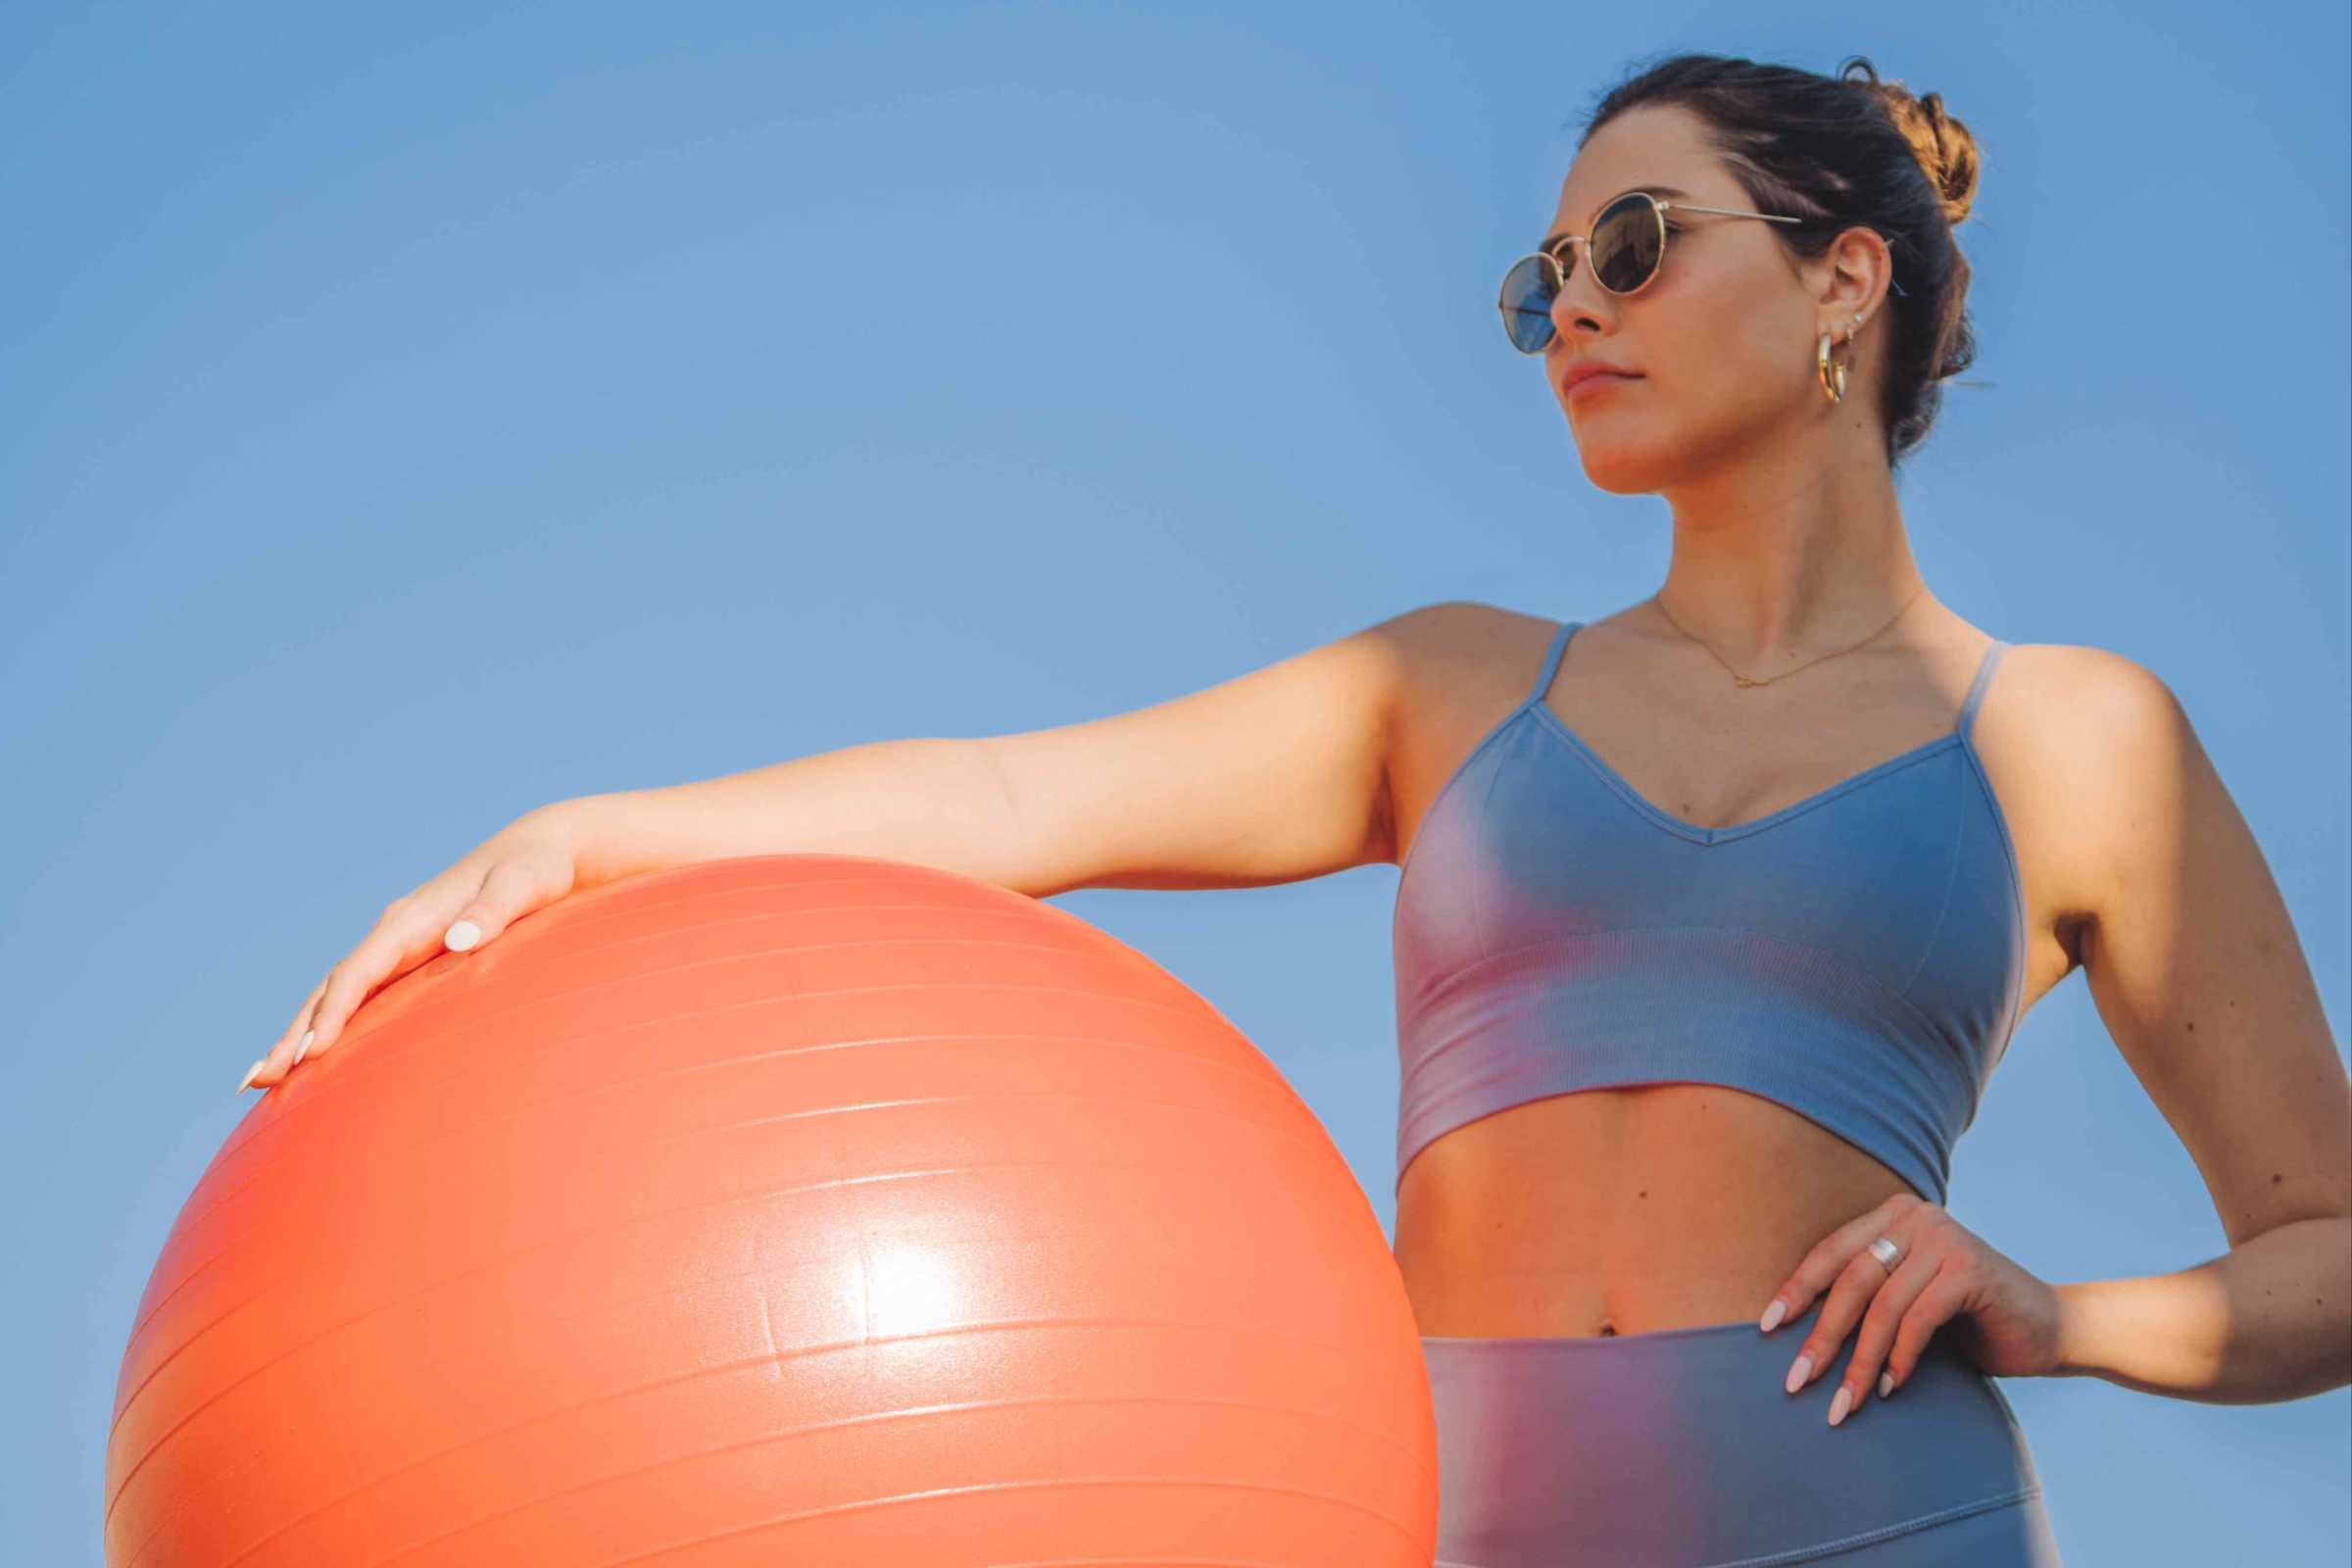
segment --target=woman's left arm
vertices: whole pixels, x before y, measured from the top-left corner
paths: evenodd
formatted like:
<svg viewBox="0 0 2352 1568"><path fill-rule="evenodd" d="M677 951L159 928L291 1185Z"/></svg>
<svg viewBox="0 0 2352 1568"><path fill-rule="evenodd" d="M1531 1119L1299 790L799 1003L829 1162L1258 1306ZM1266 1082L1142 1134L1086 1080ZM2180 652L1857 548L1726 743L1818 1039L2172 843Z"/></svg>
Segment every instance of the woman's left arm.
<svg viewBox="0 0 2352 1568"><path fill-rule="evenodd" d="M2082 804L2105 848L2102 897L2082 933L2081 956L2092 998L2118 1049L2189 1153L2209 1190L2230 1250L2193 1268L2159 1276L2060 1285L2058 1375L2096 1375L2130 1388L2217 1403L2294 1398L2352 1383L2352 1092L2296 932L2262 852L2170 687L2135 662L2109 654L2088 662L2091 689L2079 710L2105 758Z"/></svg>
<svg viewBox="0 0 2352 1568"><path fill-rule="evenodd" d="M2048 1285L1964 1228L1939 1205L1901 1193L1822 1239L1776 1294L1759 1326L1767 1331L1827 1296L1788 1376L1791 1394L1823 1376L1850 1333L1856 1339L1829 1415L1833 1426L1870 1396L1901 1389L1935 1332L1951 1322L1983 1371L1996 1375L2091 1375L2145 1392L2209 1402L2261 1402L2300 1397L2352 1383L2352 1090L2289 915L2259 847L2169 686L2124 656L2083 648L2069 699L2070 808L2095 886L2078 948L2095 1003L2114 1042L2203 1175L2230 1248L2221 1257L2167 1275ZM1868 1250L1883 1237L1896 1248L1885 1264Z"/></svg>

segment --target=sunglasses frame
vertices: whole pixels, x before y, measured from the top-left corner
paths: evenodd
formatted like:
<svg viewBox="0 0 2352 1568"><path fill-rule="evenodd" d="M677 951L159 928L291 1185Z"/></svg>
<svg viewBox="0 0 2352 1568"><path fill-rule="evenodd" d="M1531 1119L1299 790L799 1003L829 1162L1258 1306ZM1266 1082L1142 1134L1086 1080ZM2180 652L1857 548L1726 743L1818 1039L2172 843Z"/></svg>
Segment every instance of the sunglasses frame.
<svg viewBox="0 0 2352 1568"><path fill-rule="evenodd" d="M1563 266L1556 253L1581 241L1588 248L1587 267L1598 287L1618 298L1630 297L1645 290L1663 271L1668 236L1664 216L1668 210L1682 210L1787 223L1803 223L1804 218L1718 208L1661 198L1638 188L1613 197L1600 211L1601 220L1628 199L1639 198L1649 208L1651 220L1657 226L1656 261L1642 282L1625 291L1611 287L1589 263L1590 236L1564 234L1548 249L1528 253L1506 269L1504 283L1527 260L1541 260L1550 269L1553 300L1565 289L1576 252L1569 250L1570 262ZM1497 308L1504 317L1506 336L1521 354L1540 354L1549 346L1550 336L1533 348L1521 348L1509 325L1511 316L1529 314L1508 304L1506 295L1498 295ZM1888 285L1897 296L1906 293L1890 276Z"/></svg>

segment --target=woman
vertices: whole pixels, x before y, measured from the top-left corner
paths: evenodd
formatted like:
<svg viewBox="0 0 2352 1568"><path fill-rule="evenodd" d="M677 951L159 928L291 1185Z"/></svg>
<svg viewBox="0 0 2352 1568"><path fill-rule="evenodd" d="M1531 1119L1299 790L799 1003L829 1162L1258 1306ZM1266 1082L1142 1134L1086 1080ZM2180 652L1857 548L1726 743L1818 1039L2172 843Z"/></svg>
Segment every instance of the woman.
<svg viewBox="0 0 2352 1568"><path fill-rule="evenodd" d="M984 740L886 742L679 788L592 797L535 810L402 900L311 996L246 1082L268 1086L331 1049L362 998L442 948L471 948L578 885L704 858L798 850L886 856L979 875L1041 897L1079 887L1250 887L1394 860L1401 1084L1396 1257L1423 1332L1442 1450L1439 1564L2055 1564L2031 1453L1994 1377L2089 1374L2152 1393L2228 1402L2297 1397L2352 1381L2341 1281L2352 1260L2347 1080L2268 866L2167 687L2132 661L2088 647L2001 644L1929 596L1908 549L1891 471L1933 422L1940 379L1969 363L1965 264L1950 233L1973 198L1977 160L1965 127L1894 84L1690 55L1634 76L1601 102L1563 184L1550 237L1505 275L1504 326L1544 368L1594 483L1668 500L1675 539L1667 580L1644 602L1586 625L1459 603L1429 606L1179 702L1081 725ZM2227 1255L2171 1277L2050 1286L1958 1225L1941 1206L1950 1152L2025 1010L2078 964L2130 1062L2205 1175L2232 1245Z"/></svg>

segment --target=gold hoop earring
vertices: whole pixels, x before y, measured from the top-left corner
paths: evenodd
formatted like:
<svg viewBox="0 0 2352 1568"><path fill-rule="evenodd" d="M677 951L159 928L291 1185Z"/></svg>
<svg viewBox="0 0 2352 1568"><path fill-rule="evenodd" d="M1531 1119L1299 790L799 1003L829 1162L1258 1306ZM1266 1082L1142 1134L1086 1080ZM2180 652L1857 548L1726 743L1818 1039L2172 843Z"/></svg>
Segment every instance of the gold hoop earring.
<svg viewBox="0 0 2352 1568"><path fill-rule="evenodd" d="M1826 394L1833 404L1841 403L1846 390L1848 366L1834 364L1832 358L1833 334L1825 329L1819 341L1817 357L1819 375ZM1846 341L1850 343L1860 323L1858 318L1850 318Z"/></svg>

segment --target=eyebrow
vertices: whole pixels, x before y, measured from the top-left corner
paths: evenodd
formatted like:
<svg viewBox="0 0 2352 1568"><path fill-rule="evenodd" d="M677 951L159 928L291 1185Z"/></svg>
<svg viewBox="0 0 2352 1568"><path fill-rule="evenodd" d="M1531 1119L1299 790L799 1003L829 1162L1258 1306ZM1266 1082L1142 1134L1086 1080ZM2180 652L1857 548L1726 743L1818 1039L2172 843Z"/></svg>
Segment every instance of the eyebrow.
<svg viewBox="0 0 2352 1568"><path fill-rule="evenodd" d="M1671 199L1691 200L1690 192L1672 186L1660 184L1649 184L1631 187L1618 193L1602 204L1602 210L1622 196L1637 190ZM1560 240L1569 234L1572 230L1560 229L1548 234L1539 246L1538 250L1547 252Z"/></svg>

